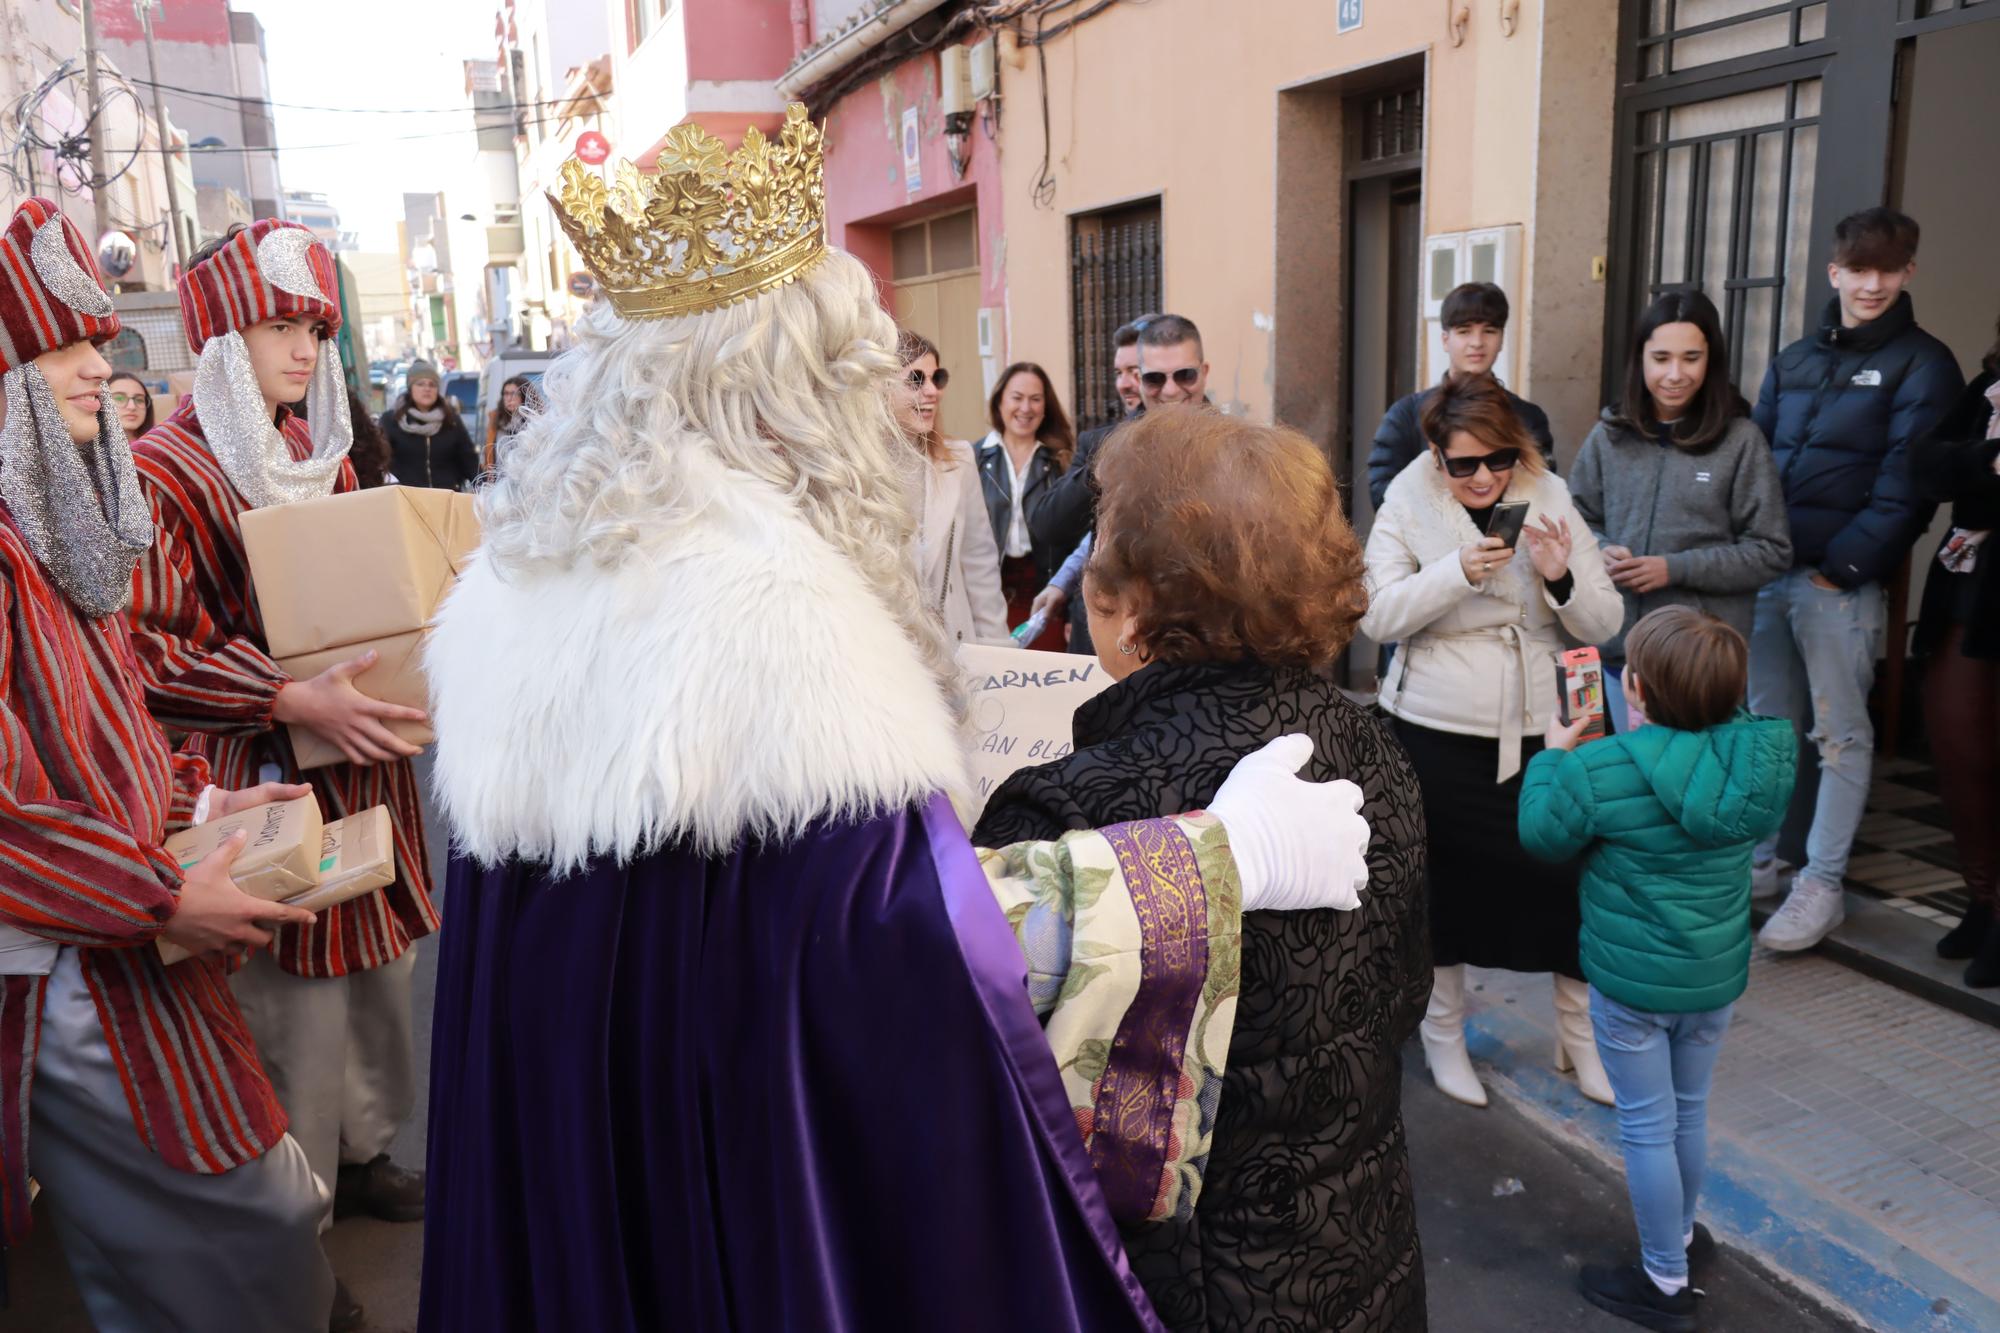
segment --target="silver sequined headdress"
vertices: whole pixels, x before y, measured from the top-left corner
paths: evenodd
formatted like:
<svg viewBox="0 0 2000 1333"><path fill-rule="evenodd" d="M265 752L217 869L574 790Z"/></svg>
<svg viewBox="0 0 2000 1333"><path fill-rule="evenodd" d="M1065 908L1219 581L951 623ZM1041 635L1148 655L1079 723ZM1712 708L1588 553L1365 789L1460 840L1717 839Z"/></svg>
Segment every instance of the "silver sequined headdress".
<svg viewBox="0 0 2000 1333"><path fill-rule="evenodd" d="M73 604L88 616L99 618L121 612L130 601L135 565L154 539L152 518L142 495L127 438L106 395L100 404L97 439L82 447L74 442L49 384L37 365L30 363L8 371L0 381L6 399L6 419L0 427L0 494L32 554Z"/></svg>
<svg viewBox="0 0 2000 1333"><path fill-rule="evenodd" d="M340 304L331 293L337 281L331 255L310 231L295 224L267 220L241 232L180 279L183 320L198 357L191 399L208 445L234 486L253 508L320 497L331 493L352 442L352 427L337 346L331 336L340 327ZM242 330L282 317L326 325L328 336L320 342L305 404L314 449L305 460L294 459L262 393Z"/></svg>

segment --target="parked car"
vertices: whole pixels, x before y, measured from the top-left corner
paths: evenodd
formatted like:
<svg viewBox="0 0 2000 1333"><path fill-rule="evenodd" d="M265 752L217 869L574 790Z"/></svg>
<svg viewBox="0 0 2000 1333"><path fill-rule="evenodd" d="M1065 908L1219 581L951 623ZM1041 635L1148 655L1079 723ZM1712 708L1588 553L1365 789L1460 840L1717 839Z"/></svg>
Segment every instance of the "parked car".
<svg viewBox="0 0 2000 1333"><path fill-rule="evenodd" d="M501 388L510 377L523 376L533 385L538 383L556 354L551 352L509 348L487 361L482 371L479 398L479 418L481 439L493 412L499 407Z"/></svg>
<svg viewBox="0 0 2000 1333"><path fill-rule="evenodd" d="M477 437L479 433L472 424L477 418L480 389L480 373L470 371L451 371L442 373L442 391L452 398L462 417L467 418L467 430Z"/></svg>

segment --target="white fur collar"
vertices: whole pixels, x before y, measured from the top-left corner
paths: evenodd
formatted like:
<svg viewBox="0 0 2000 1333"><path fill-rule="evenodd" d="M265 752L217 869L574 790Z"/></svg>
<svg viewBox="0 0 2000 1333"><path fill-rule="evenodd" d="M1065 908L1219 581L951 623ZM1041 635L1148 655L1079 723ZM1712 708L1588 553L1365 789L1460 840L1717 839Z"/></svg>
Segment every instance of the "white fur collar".
<svg viewBox="0 0 2000 1333"><path fill-rule="evenodd" d="M734 473L661 547L615 571L591 565L505 574L477 552L439 613L425 654L438 745L434 782L460 849L486 864L516 856L572 870L594 855L624 860L684 839L711 854L750 838L792 836L820 817L862 817L967 788L964 750L945 700L920 655L855 570L773 489Z"/></svg>
<svg viewBox="0 0 2000 1333"><path fill-rule="evenodd" d="M1482 537L1467 510L1450 491L1444 474L1427 448L1396 476L1384 498L1384 509L1400 500L1406 503L1413 517L1406 539L1425 566ZM1561 520L1570 509L1567 485L1554 473L1533 473L1517 466L1501 499L1505 501L1529 501L1528 524L1535 524L1544 513ZM1526 608L1541 601L1542 594L1524 541L1506 568L1488 577L1474 590L1477 595L1492 597Z"/></svg>

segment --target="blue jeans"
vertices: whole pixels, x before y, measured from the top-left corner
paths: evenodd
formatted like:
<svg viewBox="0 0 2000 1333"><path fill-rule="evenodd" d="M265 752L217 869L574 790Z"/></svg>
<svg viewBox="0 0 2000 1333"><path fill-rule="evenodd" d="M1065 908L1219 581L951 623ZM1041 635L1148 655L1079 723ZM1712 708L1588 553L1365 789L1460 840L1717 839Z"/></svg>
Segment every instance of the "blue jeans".
<svg viewBox="0 0 2000 1333"><path fill-rule="evenodd" d="M1734 1006L1691 1014L1653 1014L1631 1009L1590 988L1591 1015L1597 1048L1615 1097L1622 1152L1645 1268L1663 1278L1686 1278L1685 1238L1692 1228L1706 1161L1706 1109L1711 1080Z"/></svg>
<svg viewBox="0 0 2000 1333"><path fill-rule="evenodd" d="M1750 706L1755 713L1791 720L1819 752L1820 781L1802 876L1836 887L1843 883L1854 833L1864 813L1870 786L1874 734L1867 703L1885 633L1885 598L1879 583L1851 590L1820 588L1812 583L1810 570L1795 570L1766 586L1758 595L1750 647ZM1775 856L1776 837L1757 847L1756 862L1766 864Z"/></svg>

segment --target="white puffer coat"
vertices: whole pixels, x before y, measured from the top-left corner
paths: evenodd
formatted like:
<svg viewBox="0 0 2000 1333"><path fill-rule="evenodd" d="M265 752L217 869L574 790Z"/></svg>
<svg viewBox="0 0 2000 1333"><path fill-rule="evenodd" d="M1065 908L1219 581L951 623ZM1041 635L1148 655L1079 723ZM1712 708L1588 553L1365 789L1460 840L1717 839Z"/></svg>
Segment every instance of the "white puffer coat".
<svg viewBox="0 0 2000 1333"><path fill-rule="evenodd" d="M1445 732L1492 737L1501 740L1497 782L1504 782L1521 768L1521 738L1544 728L1557 700L1555 655L1572 647L1603 642L1622 626L1623 599L1607 573L1597 544L1560 477L1516 469L1503 499L1529 501L1529 526L1546 516L1567 522L1572 541L1570 601L1559 606L1551 600L1522 540L1511 562L1475 588L1466 578L1458 551L1482 536L1466 509L1453 497L1432 453L1427 450L1395 477L1365 547L1371 607L1360 628L1375 641L1401 644L1379 694L1383 709L1407 722Z"/></svg>

